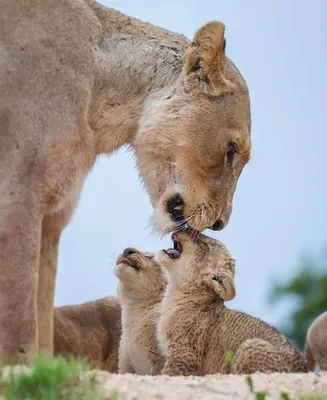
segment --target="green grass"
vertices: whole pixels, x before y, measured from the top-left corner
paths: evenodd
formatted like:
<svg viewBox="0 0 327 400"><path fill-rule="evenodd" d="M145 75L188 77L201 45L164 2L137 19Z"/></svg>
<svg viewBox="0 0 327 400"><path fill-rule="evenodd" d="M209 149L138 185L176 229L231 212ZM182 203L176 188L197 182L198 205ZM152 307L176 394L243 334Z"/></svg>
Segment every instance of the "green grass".
<svg viewBox="0 0 327 400"><path fill-rule="evenodd" d="M247 376L246 379L246 381L249 387L251 393L253 393L255 397L255 400L265 400L266 396L266 393L264 392L256 392L254 389L253 381L251 376Z"/></svg>
<svg viewBox="0 0 327 400"><path fill-rule="evenodd" d="M59 399L68 400L77 400L81 399L96 400L105 398L97 391L96 384L96 372L85 373L90 371L86 362L74 358L68 359L61 357L50 358L50 357L43 356L36 359L30 368L23 368L19 371L11 368L7 370L3 367L0 368L0 399L13 400L55 400ZM118 399L118 394L115 393L108 397L112 400Z"/></svg>
<svg viewBox="0 0 327 400"><path fill-rule="evenodd" d="M225 355L225 362L229 364L231 364L233 359L233 353L231 351L227 351Z"/></svg>

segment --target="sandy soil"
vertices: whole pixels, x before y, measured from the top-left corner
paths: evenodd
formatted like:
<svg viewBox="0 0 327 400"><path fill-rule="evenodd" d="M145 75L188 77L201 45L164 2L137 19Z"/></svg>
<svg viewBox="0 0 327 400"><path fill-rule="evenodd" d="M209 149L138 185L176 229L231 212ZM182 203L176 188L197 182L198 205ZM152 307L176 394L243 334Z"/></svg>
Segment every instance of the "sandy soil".
<svg viewBox="0 0 327 400"><path fill-rule="evenodd" d="M129 374L123 375L117 375L113 374L109 376L105 373L99 373L98 377L101 390L108 394L116 390L119 393L118 400L152 400L156 399L163 400L214 400L225 400L236 399L234 400L256 399L255 395L251 393L245 376L229 375L214 375L203 377L176 377L160 376L154 377L133 375ZM265 400L272 399L327 400L327 372L322 373L294 374L256 374L252 375L252 380L255 392L266 392ZM287 393L289 397L281 397L282 393Z"/></svg>

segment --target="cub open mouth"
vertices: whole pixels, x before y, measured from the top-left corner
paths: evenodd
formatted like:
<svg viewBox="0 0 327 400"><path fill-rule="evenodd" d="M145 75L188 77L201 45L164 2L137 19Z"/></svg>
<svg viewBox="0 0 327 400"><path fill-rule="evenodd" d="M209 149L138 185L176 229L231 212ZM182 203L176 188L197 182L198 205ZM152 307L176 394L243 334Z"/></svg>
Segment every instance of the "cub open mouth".
<svg viewBox="0 0 327 400"><path fill-rule="evenodd" d="M168 248L167 250L163 249L163 251L169 258L174 259L181 257L183 250L182 244L176 238L174 234L173 233L172 238L174 246L173 248Z"/></svg>

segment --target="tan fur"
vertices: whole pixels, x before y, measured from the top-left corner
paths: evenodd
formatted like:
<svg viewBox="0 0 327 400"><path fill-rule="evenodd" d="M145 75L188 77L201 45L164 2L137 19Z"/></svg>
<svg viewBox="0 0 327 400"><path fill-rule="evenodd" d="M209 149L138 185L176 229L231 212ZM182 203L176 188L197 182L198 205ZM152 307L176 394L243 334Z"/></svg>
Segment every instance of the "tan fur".
<svg viewBox="0 0 327 400"><path fill-rule="evenodd" d="M72 355L86 359L89 363L91 367L108 371L114 373L118 373L118 361L119 345L121 334L121 307L118 299L113 297L107 297L99 300L78 305L54 308L54 354L67 356Z"/></svg>
<svg viewBox="0 0 327 400"><path fill-rule="evenodd" d="M136 252L127 257L133 265L131 266L127 265L120 262L122 256L118 257L117 261L116 274L119 280L119 295L122 307L122 334L119 353L119 373L132 373L154 375L160 374L165 360L159 350L156 337L156 327L159 316L160 303L162 299L166 285L166 281L163 273L158 263L146 253L142 253L135 249L132 249Z"/></svg>
<svg viewBox="0 0 327 400"><path fill-rule="evenodd" d="M129 17L89 0L2 0L0 18L0 265L0 358L22 362L28 361L40 350L53 353L53 306L59 242L62 230L70 220L78 202L85 178L99 154L110 153L124 145L130 146L135 152L140 174L154 208L153 223L160 232L172 231L186 220L194 228L202 230L220 220L219 229L227 224L232 207L232 200L238 178L251 153L249 96L243 78L224 52L222 23L213 22L201 28L192 44L185 37ZM181 211L184 221L172 220L166 204L177 193L184 199ZM228 142L236 142L237 151L231 164L227 165ZM193 65L194 53L200 62ZM233 90L226 91L231 82Z"/></svg>
<svg viewBox="0 0 327 400"><path fill-rule="evenodd" d="M309 369L313 371L316 363L317 363L322 371L327 370L327 311L320 315L313 321L308 330L306 339L305 348L305 356L308 362Z"/></svg>
<svg viewBox="0 0 327 400"><path fill-rule="evenodd" d="M182 242L183 252L180 258L173 260L169 258L161 251L160 256L160 263L167 273L168 285L162 304L158 326L158 339L161 351L167 358L162 374L171 375L201 375L217 373L225 373L248 374L258 372L304 372L308 370L303 355L295 349L289 341L275 329L258 319L225 307L223 299L231 299L235 296L234 279L234 261L229 253L221 243L203 235L195 237L185 233L178 233L177 238ZM230 352L233 356L231 363L225 356ZM213 279L216 276L220 283Z"/></svg>
<svg viewBox="0 0 327 400"><path fill-rule="evenodd" d="M195 35L191 46L188 47L185 68L186 76L188 76L188 84L195 90L199 90L199 80L205 83L200 86L200 90L210 93L217 91L217 94L221 94L222 91L232 93L236 87L224 77L225 61L225 48L226 42L224 36L225 27L221 22L213 21L200 29ZM210 85L207 84L209 80Z"/></svg>

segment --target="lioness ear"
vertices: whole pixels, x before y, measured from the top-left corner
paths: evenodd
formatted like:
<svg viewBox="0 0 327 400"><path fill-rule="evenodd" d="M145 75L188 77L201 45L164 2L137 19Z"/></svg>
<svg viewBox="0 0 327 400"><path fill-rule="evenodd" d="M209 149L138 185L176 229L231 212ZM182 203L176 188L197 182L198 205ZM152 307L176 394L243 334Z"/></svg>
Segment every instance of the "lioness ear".
<svg viewBox="0 0 327 400"><path fill-rule="evenodd" d="M223 23L216 21L208 23L199 29L196 33L191 44L187 49L185 65L186 85L191 89L213 94L220 94L226 92L230 92L235 89L235 85L224 77L225 62L226 62L225 50L226 42L224 36L225 27Z"/></svg>

